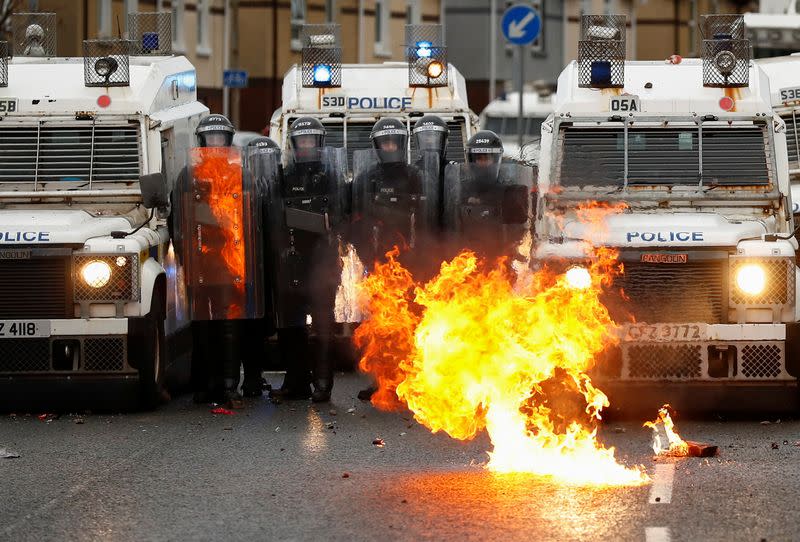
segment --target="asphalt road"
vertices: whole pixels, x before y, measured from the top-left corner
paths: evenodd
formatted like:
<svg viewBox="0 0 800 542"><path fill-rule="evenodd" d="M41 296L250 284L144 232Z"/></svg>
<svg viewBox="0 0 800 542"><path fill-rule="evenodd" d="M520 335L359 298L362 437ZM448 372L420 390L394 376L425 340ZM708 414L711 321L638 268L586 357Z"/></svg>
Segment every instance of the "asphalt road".
<svg viewBox="0 0 800 542"><path fill-rule="evenodd" d="M569 487L529 475L495 475L481 468L489 442L483 437L466 443L430 433L404 413L381 413L353 398L365 381L351 374L337 380L332 405L318 408L302 401L273 405L267 400L253 400L234 416L214 415L182 396L154 413L121 415L65 415L47 422L25 415L0 417L0 447L19 452L20 458L0 459L0 540L481 540L800 540L800 427L800 422L676 422L683 437L719 445L720 457L654 461L649 450L650 432L634 421L608 423L602 439L615 446L626 464L643 464L657 482L643 487L614 489ZM383 448L371 444L378 436L386 441Z"/></svg>

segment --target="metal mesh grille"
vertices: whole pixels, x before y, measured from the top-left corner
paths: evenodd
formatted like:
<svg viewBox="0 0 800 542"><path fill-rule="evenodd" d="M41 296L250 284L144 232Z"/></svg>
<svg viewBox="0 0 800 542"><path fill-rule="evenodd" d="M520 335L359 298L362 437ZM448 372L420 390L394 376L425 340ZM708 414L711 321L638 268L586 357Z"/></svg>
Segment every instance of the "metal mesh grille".
<svg viewBox="0 0 800 542"><path fill-rule="evenodd" d="M56 32L57 22L55 13L14 13L11 18L13 40L12 45L13 56L51 57L56 55L57 36Z"/></svg>
<svg viewBox="0 0 800 542"><path fill-rule="evenodd" d="M411 24L405 26L406 57L409 71L409 87L434 87L447 86L447 51L444 41L442 26L437 24ZM431 65L438 62L438 66Z"/></svg>
<svg viewBox="0 0 800 542"><path fill-rule="evenodd" d="M342 57L340 28L338 24L309 24L303 26L301 32L302 54L302 87L341 87L341 69Z"/></svg>
<svg viewBox="0 0 800 542"><path fill-rule="evenodd" d="M742 259L732 259L731 264L731 275L734 286L731 290L731 305L784 305L794 298L794 265L791 259L782 258L756 260ZM737 272L743 265L756 264L764 270L766 275L765 288L763 293L752 297L742 292L735 285Z"/></svg>
<svg viewBox="0 0 800 542"><path fill-rule="evenodd" d="M124 340L121 338L100 338L96 339L84 339L84 370L89 371L121 371L124 367Z"/></svg>
<svg viewBox="0 0 800 542"><path fill-rule="evenodd" d="M625 42L620 40L607 40L605 41L580 41L579 46L579 88L620 88L624 86Z"/></svg>
<svg viewBox="0 0 800 542"><path fill-rule="evenodd" d="M749 83L750 44L748 40L729 40L704 40L702 46L703 72L703 85L709 87L746 87Z"/></svg>
<svg viewBox="0 0 800 542"><path fill-rule="evenodd" d="M130 82L129 69L129 58L132 48L132 43L128 40L83 40L84 71L85 85L89 87L103 87L128 86Z"/></svg>
<svg viewBox="0 0 800 542"><path fill-rule="evenodd" d="M23 372L46 371L50 370L50 344L49 339L2 339L0 342L0 373L5 372Z"/></svg>
<svg viewBox="0 0 800 542"><path fill-rule="evenodd" d="M701 21L700 28L703 39L711 40L712 39L727 39L745 39L745 26L743 16L734 14L701 15Z"/></svg>
<svg viewBox="0 0 800 542"><path fill-rule="evenodd" d="M753 344L745 345L741 350L741 372L743 376L750 378L772 378L780 376L782 372L782 366L781 361L782 357L781 348L776 344Z"/></svg>
<svg viewBox="0 0 800 542"><path fill-rule="evenodd" d="M681 264L654 264L624 261L624 274L615 280L612 294L603 297L616 321L627 321L632 313L637 322L656 323L691 322L722 323L723 319L723 301L725 297L725 274L726 260L691 262ZM616 294L621 288L627 300ZM672 299L680 299L680 303L664 302Z"/></svg>
<svg viewBox="0 0 800 542"><path fill-rule="evenodd" d="M132 44L131 55L172 55L172 43L171 14L167 12L141 12L139 13L129 13L127 21L128 37Z"/></svg>
<svg viewBox="0 0 800 542"><path fill-rule="evenodd" d="M33 184L26 190L55 189L61 190L91 188L91 182L125 182L138 180L140 173L140 148L139 126L135 124L95 124L87 122L79 125L53 123L25 126L0 126L0 146L3 158L0 162L0 183ZM46 183L54 183L49 188Z"/></svg>
<svg viewBox="0 0 800 542"><path fill-rule="evenodd" d="M70 260L69 256L47 257L32 256L28 259L16 259L0 260L0 319L70 318L74 314L72 294L70 287Z"/></svg>
<svg viewBox="0 0 800 542"><path fill-rule="evenodd" d="M108 255L85 254L74 256L73 271L74 269L75 301L104 302L139 300L139 272L138 255L132 254L114 254ZM82 271L85 265L95 261L106 262L111 269L107 284L96 288L88 285L82 277Z"/></svg>
<svg viewBox="0 0 800 542"><path fill-rule="evenodd" d="M798 127L797 110L793 110L780 116L786 124L786 138L789 162L789 170L795 170L800 169L800 137L798 137L799 125Z"/></svg>
<svg viewBox="0 0 800 542"><path fill-rule="evenodd" d="M9 51L9 43L5 41L0 41L0 87L7 87L9 82L8 71L8 60L10 56Z"/></svg>
<svg viewBox="0 0 800 542"><path fill-rule="evenodd" d="M628 373L631 378L686 378L701 377L701 347L697 345L635 345L628 348Z"/></svg>

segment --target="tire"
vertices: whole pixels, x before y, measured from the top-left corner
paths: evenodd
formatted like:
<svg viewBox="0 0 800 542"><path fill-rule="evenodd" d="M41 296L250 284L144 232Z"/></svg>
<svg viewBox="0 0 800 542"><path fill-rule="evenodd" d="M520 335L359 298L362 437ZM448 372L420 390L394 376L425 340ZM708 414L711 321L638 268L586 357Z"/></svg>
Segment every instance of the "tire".
<svg viewBox="0 0 800 542"><path fill-rule="evenodd" d="M144 328L142 354L139 372L139 407L144 410L153 410L160 404L165 391L164 384L164 367L166 359L164 322L163 311L159 307L154 305L150 313L146 318ZM153 301L156 301L155 291Z"/></svg>

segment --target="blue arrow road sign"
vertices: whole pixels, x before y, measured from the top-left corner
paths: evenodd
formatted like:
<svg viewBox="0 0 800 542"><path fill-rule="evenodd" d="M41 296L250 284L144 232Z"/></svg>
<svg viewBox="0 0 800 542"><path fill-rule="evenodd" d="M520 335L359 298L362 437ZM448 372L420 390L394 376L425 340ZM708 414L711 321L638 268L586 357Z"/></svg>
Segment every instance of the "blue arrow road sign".
<svg viewBox="0 0 800 542"><path fill-rule="evenodd" d="M231 88L246 88L248 84L248 73L244 70L224 70L223 75L223 86Z"/></svg>
<svg viewBox="0 0 800 542"><path fill-rule="evenodd" d="M518 4L507 9L504 14L501 23L502 30L505 37L510 43L517 45L527 45L535 41L541 32L542 22L540 15L534 8L528 5Z"/></svg>

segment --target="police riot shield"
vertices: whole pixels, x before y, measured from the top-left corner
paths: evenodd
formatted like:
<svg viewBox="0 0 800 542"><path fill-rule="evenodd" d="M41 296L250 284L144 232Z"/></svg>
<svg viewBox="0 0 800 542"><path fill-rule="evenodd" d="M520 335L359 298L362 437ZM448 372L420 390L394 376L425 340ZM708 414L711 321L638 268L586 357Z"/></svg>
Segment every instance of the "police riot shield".
<svg viewBox="0 0 800 542"><path fill-rule="evenodd" d="M451 164L446 167L444 178L444 223L447 231L453 233L463 246L482 252L497 254L498 250L508 251L509 245L519 242L532 225L533 201L533 168L520 164L503 164L496 170L483 169L473 164Z"/></svg>
<svg viewBox="0 0 800 542"><path fill-rule="evenodd" d="M307 316L313 312L312 307L329 306L331 317L333 313L333 298L338 280L340 264L337 255L336 231L342 222L349 192L346 150L326 147L319 153L320 161L295 161L291 152L287 153L285 170L280 185L270 188L269 221L273 285L278 328L306 325Z"/></svg>
<svg viewBox="0 0 800 542"><path fill-rule="evenodd" d="M259 318L263 316L263 281L259 266L259 257L262 247L258 193L254 176L243 168L242 157L238 149L227 147L200 147L189 150L189 170L180 191L181 205L181 226L184 249L185 278L189 300L189 315L196 320L222 320Z"/></svg>

